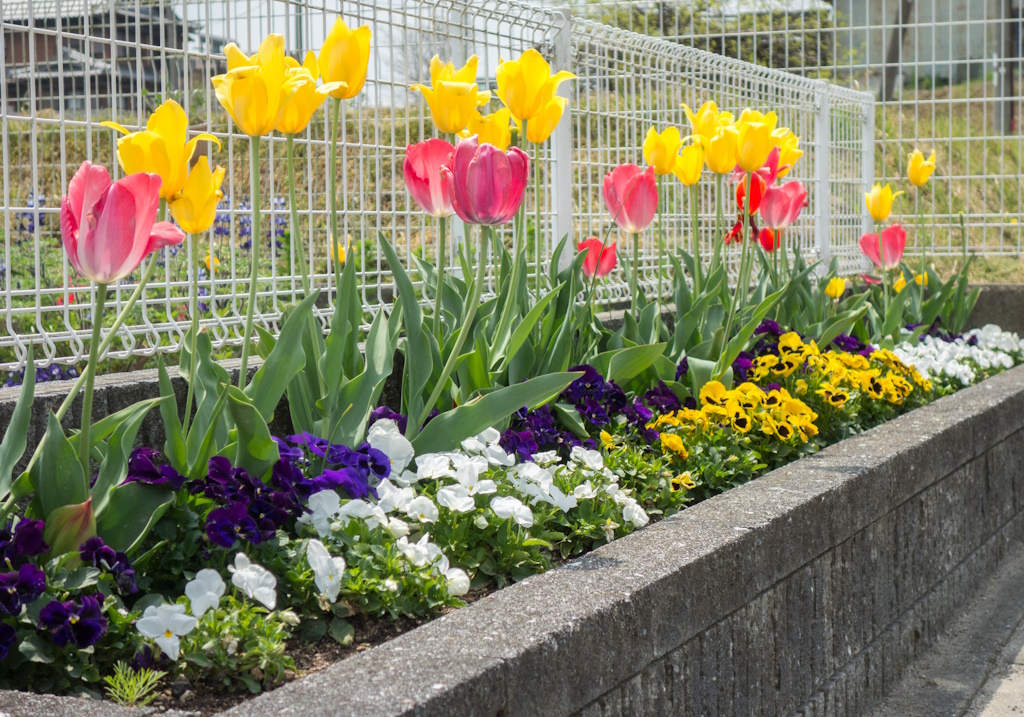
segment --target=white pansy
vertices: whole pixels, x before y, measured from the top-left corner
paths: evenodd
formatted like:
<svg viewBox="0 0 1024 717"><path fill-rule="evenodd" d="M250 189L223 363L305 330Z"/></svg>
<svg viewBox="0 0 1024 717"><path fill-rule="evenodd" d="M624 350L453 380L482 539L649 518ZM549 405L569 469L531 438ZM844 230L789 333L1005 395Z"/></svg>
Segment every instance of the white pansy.
<svg viewBox="0 0 1024 717"><path fill-rule="evenodd" d="M405 512L411 517L422 523L431 523L436 521L439 515L438 508L428 496L420 496L411 501L406 507Z"/></svg>
<svg viewBox="0 0 1024 717"><path fill-rule="evenodd" d="M497 517L504 519L511 519L520 526L528 528L532 526L534 521L534 517L532 511L520 501L513 497L507 497L497 496L491 500L490 507Z"/></svg>
<svg viewBox="0 0 1024 717"><path fill-rule="evenodd" d="M232 575L232 583L248 597L259 602L272 611L275 607L277 597L276 588L277 582L275 576L266 569L258 564L251 562L244 553L237 553L233 565L228 568Z"/></svg>
<svg viewBox="0 0 1024 717"><path fill-rule="evenodd" d="M479 457L473 457L458 468L455 475L456 480L467 489L470 495L484 495L497 492L497 487L494 481L489 479L480 479L481 475L486 473L489 469L486 459Z"/></svg>
<svg viewBox="0 0 1024 717"><path fill-rule="evenodd" d="M404 511L408 505L416 496L415 489L408 487L397 488L387 479L383 479L377 487L378 500L377 504L385 513L389 513L395 510Z"/></svg>
<svg viewBox="0 0 1024 717"><path fill-rule="evenodd" d="M515 465L515 459L513 455L506 453L499 445L487 445L482 454L490 464L508 467Z"/></svg>
<svg viewBox="0 0 1024 717"><path fill-rule="evenodd" d="M451 568L445 572L448 594L454 597L458 597L468 593L470 586L470 580L465 571L459 568Z"/></svg>
<svg viewBox="0 0 1024 717"><path fill-rule="evenodd" d="M455 512L461 513L472 512L475 508L475 502L468 489L464 486L460 484L454 484L440 489L436 495L438 504Z"/></svg>
<svg viewBox="0 0 1024 717"><path fill-rule="evenodd" d="M474 524L478 529L483 530L487 528L489 524L485 516L479 514L474 520Z"/></svg>
<svg viewBox="0 0 1024 717"><path fill-rule="evenodd" d="M618 483L611 483L604 488L605 492L614 500L614 502L621 505L626 503L629 500L627 492L619 488Z"/></svg>
<svg viewBox="0 0 1024 717"><path fill-rule="evenodd" d="M331 604L336 601L342 584L342 580L346 565L345 561L342 557L332 556L324 545L318 539L309 541L307 548L307 561L314 572L315 583L320 592L326 596Z"/></svg>
<svg viewBox="0 0 1024 717"><path fill-rule="evenodd" d="M194 617L185 614L185 606L177 604L173 605L162 604L158 606L148 606L141 617L136 623L136 627L143 636L154 639L156 643L170 660L174 661L178 659L180 651L180 637L188 634L197 626L198 620Z"/></svg>
<svg viewBox="0 0 1024 717"><path fill-rule="evenodd" d="M438 453L436 454L424 454L416 458L417 469L416 474L418 480L435 480L441 478L450 477L454 476L449 455Z"/></svg>
<svg viewBox="0 0 1024 717"><path fill-rule="evenodd" d="M363 519L370 531L380 526L386 526L388 523L388 515L377 505L370 505L370 515Z"/></svg>
<svg viewBox="0 0 1024 717"><path fill-rule="evenodd" d="M380 419L375 422L368 431L366 439L370 446L384 453L390 460L393 472L401 474L411 462L415 455L412 445L399 430L396 423L390 419Z"/></svg>
<svg viewBox="0 0 1024 717"><path fill-rule="evenodd" d="M541 452L535 453L533 457L533 462L538 465L544 467L561 463L562 460L556 451L545 451Z"/></svg>
<svg viewBox="0 0 1024 717"><path fill-rule="evenodd" d="M338 515L340 508L340 498L334 490L323 490L310 496L308 503L310 513L302 515L297 522L313 525L319 535L323 537L329 534L331 521Z"/></svg>
<svg viewBox="0 0 1024 717"><path fill-rule="evenodd" d="M474 454L482 453L486 449L487 445L479 437L475 436L463 440L461 443L462 450L467 453Z"/></svg>
<svg viewBox="0 0 1024 717"><path fill-rule="evenodd" d="M341 506L337 513L337 516L343 524L347 525L348 522L354 519L365 520L374 518L374 507L365 501L360 499L352 499Z"/></svg>
<svg viewBox="0 0 1024 717"><path fill-rule="evenodd" d="M220 574L215 570L206 568L198 571L193 579L185 585L185 595L189 598L192 614L199 619L209 609L217 607L226 589L226 585Z"/></svg>
<svg viewBox="0 0 1024 717"><path fill-rule="evenodd" d="M641 528L649 523L649 517L639 504L634 499L629 499L623 509L623 519L632 523L637 528Z"/></svg>
<svg viewBox="0 0 1024 717"><path fill-rule="evenodd" d="M414 543L410 543L407 538L403 536L397 540L396 546L403 555L416 567L424 567L429 563L430 557L427 546L429 542L429 534L424 534L418 542Z"/></svg>
<svg viewBox="0 0 1024 717"><path fill-rule="evenodd" d="M574 446L570 453L570 459L582 465L585 470L594 471L601 471L604 467L603 457L599 451L586 449L581 446Z"/></svg>
<svg viewBox="0 0 1024 717"><path fill-rule="evenodd" d="M428 562L434 567L436 572L441 575L445 574L449 568L449 560L443 553L439 546L433 543L428 541L425 546L428 554Z"/></svg>
<svg viewBox="0 0 1024 717"><path fill-rule="evenodd" d="M576 486L573 492L574 497L578 500L586 500L595 498L597 496L598 492L589 480L588 480L583 483Z"/></svg>
<svg viewBox="0 0 1024 717"><path fill-rule="evenodd" d="M502 434L496 429L492 427L489 427L477 435L477 439L488 445L497 444Z"/></svg>
<svg viewBox="0 0 1024 717"><path fill-rule="evenodd" d="M395 593L398 591L399 587L398 583L392 578L387 578L384 582L384 587L388 592Z"/></svg>
<svg viewBox="0 0 1024 717"><path fill-rule="evenodd" d="M969 386L984 377L976 368L986 371L1011 368L1021 359L1024 346L1016 334L1003 331L993 324L978 329L974 329L952 341L947 341L931 336L923 336L917 344L905 342L895 348L894 352L901 361L916 368L927 379L944 383L955 382Z"/></svg>
<svg viewBox="0 0 1024 717"><path fill-rule="evenodd" d="M395 538L399 538L408 535L410 531L409 525L404 521L395 517L390 517L385 528L387 532Z"/></svg>
<svg viewBox="0 0 1024 717"><path fill-rule="evenodd" d="M391 473L390 478L394 480L394 482L400 486L405 487L409 486L419 481L420 479L417 473L407 469L399 474L394 472Z"/></svg>
<svg viewBox="0 0 1024 717"><path fill-rule="evenodd" d="M556 485L551 485L548 490L549 502L564 513L566 513L577 507L578 503L577 498L571 494L567 496Z"/></svg>

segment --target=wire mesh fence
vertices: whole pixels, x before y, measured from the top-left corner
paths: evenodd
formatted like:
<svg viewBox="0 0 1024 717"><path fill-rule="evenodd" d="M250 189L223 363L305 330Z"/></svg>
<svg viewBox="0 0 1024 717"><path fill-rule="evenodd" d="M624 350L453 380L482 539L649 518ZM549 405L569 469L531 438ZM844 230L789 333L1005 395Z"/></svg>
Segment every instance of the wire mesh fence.
<svg viewBox="0 0 1024 717"><path fill-rule="evenodd" d="M260 242L263 259L257 275L257 321L271 332L300 291L297 241L303 241L315 284L327 297L316 313L325 326L332 311L327 211L328 125L322 110L297 142L299 236L290 231L284 140L276 137L262 143L262 230L254 237L249 218L248 139L237 131L217 102L208 78L225 70L224 48L229 40L252 52L267 32L282 33L295 56L320 47L338 13L325 3L237 0L157 2L138 0L29 0L4 4L0 94L3 168L0 213L3 242L0 254L0 369L24 366L28 343L35 344L37 365L78 362L84 354L92 291L69 267L59 242L59 197L82 160L104 164L116 174L116 134L98 123L109 119L135 129L165 99L174 98L186 109L191 132L212 132L223 144L210 158L226 167L225 197L213 228L201 239L199 276L202 323L217 347L239 344L249 284L252 242ZM606 231L611 223L600 198L603 175L620 162L642 162L640 146L648 126L686 125L681 102L694 106L713 98L724 108L769 107L800 136L806 153L792 176L810 183L811 206L789 235L813 257L839 256L848 272L861 266L853 247L864 223L860 194L871 178L871 97L810 78L773 70L592 22L550 8L507 2L362 2L344 3L344 19L351 25L370 24L373 36L368 82L358 98L345 102L340 134L342 233L349 244L347 261L356 262L366 317L390 305L392 275L377 246L381 232L394 243L407 267L415 272L414 257L436 260L437 227L423 217L405 191L400 170L406 145L436 134L421 98L408 85L429 80L429 59L435 54L460 64L472 54L479 55L478 81L492 88L498 62L535 47L558 69L571 69L579 78L562 86L570 97L569 112L548 144L531 148L540 191L528 193L526 251L533 272L539 260L545 272L556 240L568 235L569 252L580 239ZM121 328L108 357L146 356L176 349L187 327L188 268L184 247L165 250L135 315ZM690 207L681 185L665 183L662 220L668 253L688 243ZM646 233L641 256L645 291L659 291L655 239L662 234L657 228ZM714 229L712 183L700 183L701 240L709 247ZM114 287L107 305L116 312L135 287L137 273ZM625 297L629 286L620 270L602 284L603 298ZM461 238L456 230L449 263L455 265Z"/></svg>
<svg viewBox="0 0 1024 717"><path fill-rule="evenodd" d="M894 218L909 228L909 252L932 251L957 257L964 251L992 256L1022 257L1021 210L1024 191L1021 129L1022 3L1016 0L685 0L654 3L634 0L581 0L572 6L576 13L632 31L849 87L869 91L879 100L875 109L875 173L879 181L906 183L907 155L915 148L938 153L938 169L929 187L909 192L894 208Z"/></svg>

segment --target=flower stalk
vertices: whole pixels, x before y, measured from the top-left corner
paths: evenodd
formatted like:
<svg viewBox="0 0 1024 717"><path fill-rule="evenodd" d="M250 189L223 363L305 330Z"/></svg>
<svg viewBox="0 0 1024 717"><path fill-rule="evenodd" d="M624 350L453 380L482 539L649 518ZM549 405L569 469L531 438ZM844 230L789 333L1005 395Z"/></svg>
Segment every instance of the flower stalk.
<svg viewBox="0 0 1024 717"><path fill-rule="evenodd" d="M251 212L252 218L251 225L251 261L250 282L238 380L238 387L244 390L248 382L248 361L250 353L259 269L259 248L261 243L260 224L260 188L259 159L259 146L260 140L258 136L250 136L251 205Z"/></svg>
<svg viewBox="0 0 1024 717"><path fill-rule="evenodd" d="M94 303L90 349L85 375L79 442L80 459L84 476L88 482L90 475L90 434L95 372L101 348L101 338L102 320L106 297L107 285L103 283L97 283L97 295Z"/></svg>

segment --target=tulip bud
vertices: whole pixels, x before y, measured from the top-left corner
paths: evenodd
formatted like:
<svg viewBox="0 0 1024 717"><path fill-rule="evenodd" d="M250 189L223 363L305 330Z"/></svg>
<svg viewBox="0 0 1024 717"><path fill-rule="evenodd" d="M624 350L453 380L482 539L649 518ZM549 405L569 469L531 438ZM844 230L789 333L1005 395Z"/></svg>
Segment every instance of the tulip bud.
<svg viewBox="0 0 1024 717"><path fill-rule="evenodd" d="M81 545L96 534L96 523L90 496L84 503L63 506L54 510L46 517L44 531L44 539L50 546L50 556L57 556L73 552L77 553Z"/></svg>

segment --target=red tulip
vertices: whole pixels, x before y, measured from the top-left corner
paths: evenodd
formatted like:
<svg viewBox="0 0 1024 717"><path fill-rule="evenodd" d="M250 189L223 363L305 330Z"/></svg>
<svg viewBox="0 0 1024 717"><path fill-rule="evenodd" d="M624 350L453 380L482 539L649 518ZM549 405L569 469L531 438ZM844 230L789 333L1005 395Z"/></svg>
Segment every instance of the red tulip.
<svg viewBox="0 0 1024 717"><path fill-rule="evenodd" d="M764 178L758 173L753 173L750 175L751 181L751 192L749 212L751 215L757 212L767 188L767 184ZM742 213L744 209L744 201L746 193L746 183L745 179L738 184L736 192L736 198L739 211Z"/></svg>
<svg viewBox="0 0 1024 717"><path fill-rule="evenodd" d="M403 177L409 193L425 213L435 217L447 217L454 213L449 185L441 169L451 166L455 149L450 143L442 139L433 138L407 147L403 168Z"/></svg>
<svg viewBox="0 0 1024 717"><path fill-rule="evenodd" d="M896 268L902 259L906 243L906 231L898 224L894 224L881 231L881 248L884 252L884 267L880 252L879 237L875 234L864 234L859 242L862 253L870 259L876 266L885 270Z"/></svg>
<svg viewBox="0 0 1024 717"><path fill-rule="evenodd" d="M862 280L864 280L866 284L871 285L878 285L882 283L881 280L868 274L861 274L860 276Z"/></svg>
<svg viewBox="0 0 1024 717"><path fill-rule="evenodd" d="M777 232L770 228L765 227L761 229L758 239L765 251L772 252L778 248L781 242L781 233Z"/></svg>
<svg viewBox="0 0 1024 717"><path fill-rule="evenodd" d="M727 233L723 239L724 243L728 245L735 242L739 242L742 232L743 220L741 215L737 220L731 230ZM749 222L748 228L750 241L755 241L758 237L758 228L753 222Z"/></svg>
<svg viewBox="0 0 1024 717"><path fill-rule="evenodd" d="M605 176L603 184L603 194L606 205L620 229L632 234L640 233L652 222L659 201L653 166L644 171L634 164L628 163L617 167Z"/></svg>
<svg viewBox="0 0 1024 717"><path fill-rule="evenodd" d="M781 185L767 188L761 203L760 212L763 223L768 227L778 230L787 228L797 219L802 210L807 204L807 190L801 182L792 181Z"/></svg>
<svg viewBox="0 0 1024 717"><path fill-rule="evenodd" d="M589 278L606 276L617 266L617 245L613 242L610 246L606 246L596 237L592 237L578 244L578 251L586 251L587 255L582 268L584 274Z"/></svg>
<svg viewBox="0 0 1024 717"><path fill-rule="evenodd" d="M500 225L509 222L518 211L524 199L530 166L529 156L516 146L504 152L490 144L479 144L476 136L459 142L455 149L451 167L443 169L455 213L464 221L471 224Z"/></svg>
<svg viewBox="0 0 1024 717"><path fill-rule="evenodd" d="M146 173L133 174L112 183L107 168L84 162L71 180L67 195L62 198L60 221L64 247L70 262L79 274L100 284L108 284L123 278L135 270L147 255L165 246L180 244L185 237L181 230L169 222L155 223L161 180L159 175Z"/></svg>

